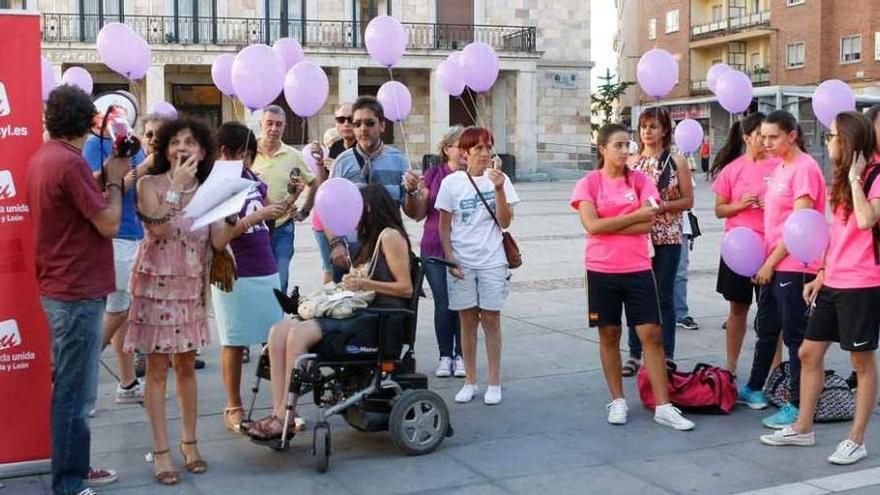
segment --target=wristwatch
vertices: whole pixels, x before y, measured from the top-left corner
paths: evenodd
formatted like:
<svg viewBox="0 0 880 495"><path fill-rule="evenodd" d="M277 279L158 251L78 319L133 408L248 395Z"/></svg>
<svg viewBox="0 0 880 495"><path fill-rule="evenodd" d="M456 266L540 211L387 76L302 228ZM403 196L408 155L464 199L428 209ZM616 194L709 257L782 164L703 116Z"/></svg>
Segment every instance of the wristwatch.
<svg viewBox="0 0 880 495"><path fill-rule="evenodd" d="M181 194L172 190L168 190L165 195L164 200L165 202L170 204L176 207L180 205L181 198Z"/></svg>

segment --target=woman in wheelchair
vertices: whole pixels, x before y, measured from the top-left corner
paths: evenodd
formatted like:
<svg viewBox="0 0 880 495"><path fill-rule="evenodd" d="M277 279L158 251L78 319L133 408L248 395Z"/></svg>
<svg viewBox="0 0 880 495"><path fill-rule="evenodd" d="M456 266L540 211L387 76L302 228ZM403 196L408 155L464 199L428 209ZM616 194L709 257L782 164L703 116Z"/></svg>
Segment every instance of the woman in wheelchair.
<svg viewBox="0 0 880 495"><path fill-rule="evenodd" d="M364 267L371 276L361 276L358 269L344 276L341 282L345 289L355 291L374 291L376 296L369 306L379 308L406 308L413 291L410 256L411 246L402 221L399 207L382 185L374 184L362 188L364 207L362 219L358 227L358 241L361 248L352 265ZM310 320L295 319L278 322L271 328L268 342L273 408L270 415L247 426L247 435L262 441L280 438L283 433L283 421L293 365L298 356L311 351L322 354L321 342L332 342L342 334L362 334L377 331L378 316L359 313L347 319L318 318ZM302 420L293 422L291 429L298 423L302 426ZM375 251L375 264L371 263Z"/></svg>

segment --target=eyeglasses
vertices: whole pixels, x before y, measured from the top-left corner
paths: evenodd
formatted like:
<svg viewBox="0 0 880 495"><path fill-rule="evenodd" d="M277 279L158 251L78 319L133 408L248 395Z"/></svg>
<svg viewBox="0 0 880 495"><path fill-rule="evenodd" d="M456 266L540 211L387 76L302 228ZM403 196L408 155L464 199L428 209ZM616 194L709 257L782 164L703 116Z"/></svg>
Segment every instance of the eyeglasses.
<svg viewBox="0 0 880 495"><path fill-rule="evenodd" d="M377 125L377 121L372 119L366 119L364 120L356 120L352 121L352 123L353 127L358 128L362 126L364 126L368 128L371 128Z"/></svg>
<svg viewBox="0 0 880 495"><path fill-rule="evenodd" d="M825 141L826 143L830 143L832 139L838 136L838 134L834 133L828 133L826 134L825 135Z"/></svg>
<svg viewBox="0 0 880 495"><path fill-rule="evenodd" d="M335 119L337 124L343 124L347 122L347 123L352 124L353 121L351 116L336 116Z"/></svg>

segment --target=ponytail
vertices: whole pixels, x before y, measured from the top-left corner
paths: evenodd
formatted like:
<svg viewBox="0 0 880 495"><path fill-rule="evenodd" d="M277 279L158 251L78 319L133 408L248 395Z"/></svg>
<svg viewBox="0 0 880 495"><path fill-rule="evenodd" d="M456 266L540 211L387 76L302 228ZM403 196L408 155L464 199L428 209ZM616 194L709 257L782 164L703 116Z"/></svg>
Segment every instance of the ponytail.
<svg viewBox="0 0 880 495"><path fill-rule="evenodd" d="M709 172L709 179L714 180L721 172L725 166L743 155L746 145L744 136L749 135L756 131L765 120L764 114L756 112L734 122L729 130L726 143L717 154Z"/></svg>
<svg viewBox="0 0 880 495"><path fill-rule="evenodd" d="M804 136L804 132L802 127L799 122L797 125L797 133L798 133L796 141L796 145L802 152L806 153L808 152Z"/></svg>

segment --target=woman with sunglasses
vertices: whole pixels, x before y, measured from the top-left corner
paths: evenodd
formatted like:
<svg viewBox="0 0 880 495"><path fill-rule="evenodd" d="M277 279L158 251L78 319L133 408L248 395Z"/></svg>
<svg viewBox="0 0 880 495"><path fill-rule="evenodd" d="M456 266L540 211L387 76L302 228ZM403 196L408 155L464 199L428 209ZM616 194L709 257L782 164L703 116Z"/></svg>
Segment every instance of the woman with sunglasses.
<svg viewBox="0 0 880 495"><path fill-rule="evenodd" d="M804 287L803 296L805 302L813 306L804 341L799 351L802 364L800 413L795 424L761 438L762 443L773 446L814 446L813 419L817 402L825 381L824 356L832 342L839 342L842 349L849 352L852 364L858 378L855 418L848 437L839 443L828 459L832 464L849 465L867 457L864 436L876 402L877 384L876 352L880 330L880 264L872 232L880 219L880 180L876 180L877 162L868 163L865 157L871 157L875 149L875 139L871 121L859 112L844 112L836 117L825 140L833 167L833 179L830 201L833 212L830 244L825 255L824 263L815 280ZM874 180L870 187L866 181L873 176Z"/></svg>

